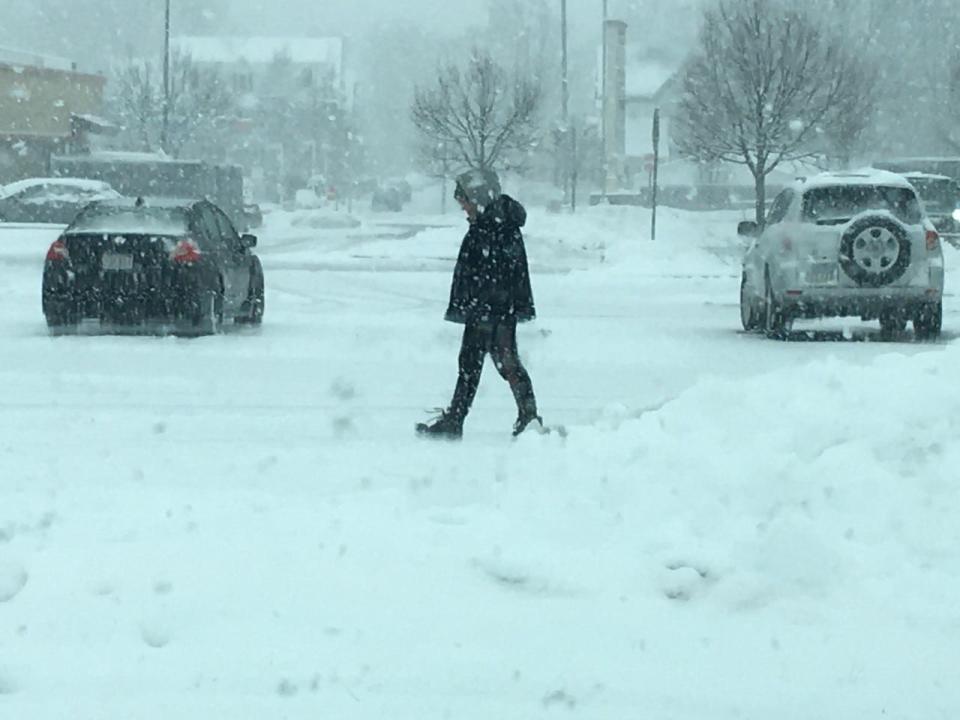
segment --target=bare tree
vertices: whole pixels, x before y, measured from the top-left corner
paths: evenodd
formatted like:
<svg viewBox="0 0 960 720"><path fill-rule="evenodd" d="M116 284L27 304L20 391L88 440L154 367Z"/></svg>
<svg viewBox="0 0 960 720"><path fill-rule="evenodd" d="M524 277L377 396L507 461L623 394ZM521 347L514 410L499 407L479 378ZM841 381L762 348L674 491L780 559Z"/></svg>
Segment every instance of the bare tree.
<svg viewBox="0 0 960 720"><path fill-rule="evenodd" d="M845 66L847 87L839 97L829 116L829 122L825 122L822 129L827 143L827 150L834 160L844 169L849 169L854 159L864 148L865 140L871 125L877 114L880 76L878 68L863 56L858 49L853 51L857 53Z"/></svg>
<svg viewBox="0 0 960 720"><path fill-rule="evenodd" d="M418 162L427 176L440 181L441 199L440 206L442 215L447 213L447 180L451 179L456 171L460 166L458 159L451 151L449 142L423 141L416 149Z"/></svg>
<svg viewBox="0 0 960 720"><path fill-rule="evenodd" d="M421 136L432 147L446 146L464 163L472 168L488 169L507 162L511 154L523 153L532 147L538 136L537 117L540 95L539 85L534 81L518 77L512 78L484 51L474 50L464 70L450 63L439 70L436 86L416 88L412 108L412 119Z"/></svg>
<svg viewBox="0 0 960 720"><path fill-rule="evenodd" d="M116 73L113 84L115 92L114 102L115 112L121 121L137 138L141 150L148 151L152 148L151 133L158 110L158 93L162 90L153 83L150 64L131 62Z"/></svg>
<svg viewBox="0 0 960 720"><path fill-rule="evenodd" d="M197 67L190 55L174 52L171 58L171 82L169 120L166 151L177 158L188 145L201 155L210 154L218 144L217 134L234 109L234 100L219 72L212 68Z"/></svg>
<svg viewBox="0 0 960 720"><path fill-rule="evenodd" d="M681 151L704 160L733 162L746 165L755 179L757 223L764 223L765 179L780 163L809 157L826 149L823 134L836 127L845 112L864 107L858 84L857 59L798 0L721 0L705 10L699 48L684 68L683 94L675 120L676 140Z"/></svg>
<svg viewBox="0 0 960 720"><path fill-rule="evenodd" d="M939 99L939 106L936 110L937 126L936 131L941 141L951 152L960 153L960 122L958 118L960 114L960 47L951 54L946 71L945 89L942 85L939 92L933 94Z"/></svg>
<svg viewBox="0 0 960 720"><path fill-rule="evenodd" d="M232 113L234 106L233 99L218 73L214 69L197 67L189 56L175 53L171 58L171 87L170 122L167 151L176 157L189 147L199 156L215 156L222 139L218 135L223 119ZM133 135L138 146L145 151L158 148L163 104L163 86L154 79L162 74L159 67L152 63L132 60L114 72L113 92L110 102L113 112Z"/></svg>

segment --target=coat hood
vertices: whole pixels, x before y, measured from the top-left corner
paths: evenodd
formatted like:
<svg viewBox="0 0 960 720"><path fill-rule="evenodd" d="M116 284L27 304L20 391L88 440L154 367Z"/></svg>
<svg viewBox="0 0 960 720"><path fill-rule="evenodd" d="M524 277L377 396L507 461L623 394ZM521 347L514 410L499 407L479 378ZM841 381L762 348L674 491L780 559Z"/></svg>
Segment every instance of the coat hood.
<svg viewBox="0 0 960 720"><path fill-rule="evenodd" d="M482 216L485 219L489 218L495 221L511 227L522 228L525 224L527 216L526 210L520 202L505 194L501 194L499 198L493 203L487 207Z"/></svg>

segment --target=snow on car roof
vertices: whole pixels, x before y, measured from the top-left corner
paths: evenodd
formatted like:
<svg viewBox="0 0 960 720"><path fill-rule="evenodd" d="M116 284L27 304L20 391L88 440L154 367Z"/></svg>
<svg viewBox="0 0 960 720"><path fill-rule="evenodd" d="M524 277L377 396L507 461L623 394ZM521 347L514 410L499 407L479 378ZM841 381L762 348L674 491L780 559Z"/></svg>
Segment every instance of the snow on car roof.
<svg viewBox="0 0 960 720"><path fill-rule="evenodd" d="M876 163L887 164L895 164L925 162L925 163L942 162L960 162L960 157L956 156L907 156L903 157L895 157L875 160Z"/></svg>
<svg viewBox="0 0 960 720"><path fill-rule="evenodd" d="M141 207L148 208L187 209L198 200L185 197L176 198L147 196L142 198L120 197L99 203L101 207L123 209L136 209Z"/></svg>
<svg viewBox="0 0 960 720"><path fill-rule="evenodd" d="M188 200L158 199L152 201L145 199L121 198L99 203L90 211L81 213L64 232L68 235L109 234L146 234L168 236L182 235L186 232L188 224L188 211L193 201Z"/></svg>
<svg viewBox="0 0 960 720"><path fill-rule="evenodd" d="M954 182L952 178L948 176L937 174L928 173L916 171L909 172L903 173L901 175L909 180L913 179L934 180Z"/></svg>
<svg viewBox="0 0 960 720"><path fill-rule="evenodd" d="M800 189L807 190L813 188L843 186L868 185L881 185L889 187L899 187L907 189L913 188L903 175L873 168L866 168L861 170L844 172L825 172L799 181Z"/></svg>
<svg viewBox="0 0 960 720"><path fill-rule="evenodd" d="M106 182L95 180L76 178L30 178L10 183L0 187L0 198L8 197L29 188L41 185L54 185L96 193L112 191L112 187Z"/></svg>
<svg viewBox="0 0 960 720"><path fill-rule="evenodd" d="M162 152L113 151L96 151L86 155L68 156L59 156L57 160L67 160L71 162L101 163L105 162L114 163L173 163L174 159ZM201 161L180 161L199 164Z"/></svg>

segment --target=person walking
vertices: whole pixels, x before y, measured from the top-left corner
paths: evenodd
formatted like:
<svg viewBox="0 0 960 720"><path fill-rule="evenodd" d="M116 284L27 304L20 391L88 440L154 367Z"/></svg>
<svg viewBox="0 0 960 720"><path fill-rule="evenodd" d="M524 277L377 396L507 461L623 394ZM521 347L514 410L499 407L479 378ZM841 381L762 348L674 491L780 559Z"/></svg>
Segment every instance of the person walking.
<svg viewBox="0 0 960 720"><path fill-rule="evenodd" d="M457 177L454 196L468 217L469 228L462 242L454 272L445 320L465 325L459 357L459 373L451 404L431 423L419 423L416 429L422 435L457 439L462 436L463 424L475 397L486 355L490 354L499 373L509 384L518 408L518 416L513 427L513 436L520 435L534 420L542 427L531 380L519 357L516 336L517 324L535 319L535 310L525 249L521 229L526 221L526 211L518 201L502 193L499 179L493 170L472 170Z"/></svg>

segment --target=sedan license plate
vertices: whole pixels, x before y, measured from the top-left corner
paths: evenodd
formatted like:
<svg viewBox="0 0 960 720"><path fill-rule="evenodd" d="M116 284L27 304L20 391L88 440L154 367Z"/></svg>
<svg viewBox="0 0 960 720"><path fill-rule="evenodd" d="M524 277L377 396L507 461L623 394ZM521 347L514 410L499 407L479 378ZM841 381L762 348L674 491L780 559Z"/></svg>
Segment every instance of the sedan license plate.
<svg viewBox="0 0 960 720"><path fill-rule="evenodd" d="M812 265L807 271L806 275L807 283L815 285L832 285L837 284L838 276L838 269L836 264L830 264Z"/></svg>
<svg viewBox="0 0 960 720"><path fill-rule="evenodd" d="M133 255L114 253L103 253L101 264L103 270L118 271L130 271L134 269Z"/></svg>

